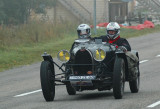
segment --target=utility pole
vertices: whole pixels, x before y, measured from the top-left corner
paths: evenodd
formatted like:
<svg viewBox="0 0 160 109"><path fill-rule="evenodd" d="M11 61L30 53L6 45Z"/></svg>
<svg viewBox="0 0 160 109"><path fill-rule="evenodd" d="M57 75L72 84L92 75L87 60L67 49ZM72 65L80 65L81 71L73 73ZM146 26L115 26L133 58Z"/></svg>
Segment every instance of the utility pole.
<svg viewBox="0 0 160 109"><path fill-rule="evenodd" d="M96 0L94 0L94 17L93 15L94 21L94 34L97 34L96 27Z"/></svg>

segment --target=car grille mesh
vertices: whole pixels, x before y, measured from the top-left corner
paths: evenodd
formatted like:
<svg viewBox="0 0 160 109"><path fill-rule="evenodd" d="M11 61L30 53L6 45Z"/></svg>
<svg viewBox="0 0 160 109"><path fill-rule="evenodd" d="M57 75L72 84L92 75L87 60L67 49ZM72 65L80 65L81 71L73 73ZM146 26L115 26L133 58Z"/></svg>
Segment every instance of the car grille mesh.
<svg viewBox="0 0 160 109"><path fill-rule="evenodd" d="M92 71L92 64L91 66L92 62L92 58L90 54L87 50L80 50L76 53L75 60L75 66L73 68L74 73L77 75L86 75L88 71Z"/></svg>

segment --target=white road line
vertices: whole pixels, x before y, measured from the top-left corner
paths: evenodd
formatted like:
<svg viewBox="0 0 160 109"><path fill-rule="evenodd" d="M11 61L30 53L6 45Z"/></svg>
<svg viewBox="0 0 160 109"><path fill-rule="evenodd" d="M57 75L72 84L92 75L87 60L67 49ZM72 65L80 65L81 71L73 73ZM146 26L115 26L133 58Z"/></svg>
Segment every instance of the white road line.
<svg viewBox="0 0 160 109"><path fill-rule="evenodd" d="M150 108L157 107L155 106L160 105L160 101L156 102L146 107Z"/></svg>
<svg viewBox="0 0 160 109"><path fill-rule="evenodd" d="M40 89L38 90L37 90L30 92L24 93L19 95L13 96L16 97L20 97L28 95L39 92L43 91Z"/></svg>
<svg viewBox="0 0 160 109"><path fill-rule="evenodd" d="M155 56L158 57L160 57L160 55Z"/></svg>
<svg viewBox="0 0 160 109"><path fill-rule="evenodd" d="M140 63L143 63L149 61L147 60L144 60L140 61Z"/></svg>
<svg viewBox="0 0 160 109"><path fill-rule="evenodd" d="M43 91L41 90L43 89L38 89L40 90L36 90L31 92L24 93L19 95L13 96L16 97L20 97L28 95L39 92ZM139 62L142 63L149 61L147 60L144 60L142 61Z"/></svg>

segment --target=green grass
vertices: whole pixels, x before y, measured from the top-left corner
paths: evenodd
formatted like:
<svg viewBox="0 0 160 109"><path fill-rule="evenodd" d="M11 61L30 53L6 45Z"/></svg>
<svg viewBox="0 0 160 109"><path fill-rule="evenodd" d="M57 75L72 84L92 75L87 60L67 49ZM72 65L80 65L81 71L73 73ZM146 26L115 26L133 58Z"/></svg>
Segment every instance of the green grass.
<svg viewBox="0 0 160 109"><path fill-rule="evenodd" d="M60 50L65 49L69 50L72 44L77 37L76 29L76 26L71 26L71 24L68 24L64 26L54 27L53 26L53 25L48 24L48 27L45 23L42 27L39 27L39 25L35 25L31 24L33 25L23 25L20 29L20 31L16 30L16 32L12 33L10 29L11 28L4 28L6 29L0 31L0 42L4 42L0 44L0 71L3 71L17 66L26 65L36 62L42 61L41 53L42 55L44 51L50 54L54 57L55 57ZM160 27L159 25L152 29L145 29L140 31L136 30L122 28L121 31L121 37L127 38L141 36L149 33L158 32L160 31ZM97 35L92 35L93 37L103 35L105 35L105 29L101 29L97 30ZM36 33L39 34L38 38L39 38L36 42L35 36L36 38ZM93 29L92 32L93 34Z"/></svg>
<svg viewBox="0 0 160 109"><path fill-rule="evenodd" d="M71 47L71 43L74 41L75 37L65 35L69 38L65 38L56 40L51 40L46 42L33 44L16 46L14 47L8 47L2 50L0 50L0 71L7 70L5 69L16 67L14 66L26 65L35 62L40 61L42 60L41 53L42 55L45 51L46 52L52 55L52 56L56 56L58 52L62 49L68 49Z"/></svg>

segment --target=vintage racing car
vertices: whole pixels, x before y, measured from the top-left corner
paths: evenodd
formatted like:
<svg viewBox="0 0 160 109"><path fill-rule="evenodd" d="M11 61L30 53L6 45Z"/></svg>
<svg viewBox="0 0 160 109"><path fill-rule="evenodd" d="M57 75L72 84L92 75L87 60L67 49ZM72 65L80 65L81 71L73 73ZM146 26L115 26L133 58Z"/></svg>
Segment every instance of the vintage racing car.
<svg viewBox="0 0 160 109"><path fill-rule="evenodd" d="M70 51L70 52L66 50L61 50L58 54L58 58L62 63L62 65L58 65L53 59L50 55L45 52L42 56L44 60L41 64L40 70L40 74L41 84L43 95L46 101L53 101L55 96L55 86L58 85L66 85L66 89L69 95L75 95L76 91L91 90L98 89L98 91L108 90L113 89L113 94L116 100L117 99L121 99L123 95L124 91L125 82L128 81L129 83L130 89L132 93L137 93L139 90L140 77L139 66L139 61L135 63L132 67L136 68L137 70L133 73L135 74L131 74L130 69L132 69L128 64L128 60L125 52L118 48L115 45L104 42L101 41L103 40L97 39L93 40L85 39L79 39L74 41L76 42ZM55 72L55 66L56 66L63 72L59 73ZM134 54L139 58L138 53L139 52L133 51L130 52Z"/></svg>

